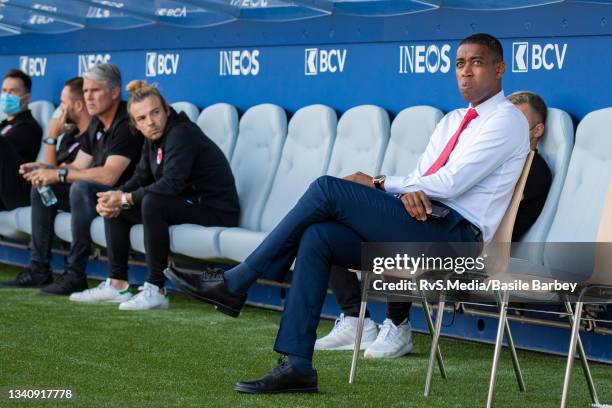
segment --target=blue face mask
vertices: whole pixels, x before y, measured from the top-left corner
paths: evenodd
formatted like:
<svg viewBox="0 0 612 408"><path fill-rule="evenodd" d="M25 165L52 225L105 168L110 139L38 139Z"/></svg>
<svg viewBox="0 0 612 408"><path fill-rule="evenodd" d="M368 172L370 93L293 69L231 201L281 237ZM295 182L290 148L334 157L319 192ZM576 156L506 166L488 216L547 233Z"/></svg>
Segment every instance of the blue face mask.
<svg viewBox="0 0 612 408"><path fill-rule="evenodd" d="M2 93L0 96L0 110L6 114L6 115L11 116L19 112L20 110L20 102L21 98L16 95L6 93Z"/></svg>

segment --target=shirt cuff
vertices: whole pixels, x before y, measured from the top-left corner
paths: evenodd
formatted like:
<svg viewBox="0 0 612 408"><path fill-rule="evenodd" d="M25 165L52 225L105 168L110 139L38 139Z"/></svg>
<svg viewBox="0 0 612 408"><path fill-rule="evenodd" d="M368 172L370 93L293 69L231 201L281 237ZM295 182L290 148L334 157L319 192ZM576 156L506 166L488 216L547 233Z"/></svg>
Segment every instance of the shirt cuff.
<svg viewBox="0 0 612 408"><path fill-rule="evenodd" d="M391 193L403 193L405 189L404 184L405 177L401 176L386 176L384 183L384 188L386 192Z"/></svg>

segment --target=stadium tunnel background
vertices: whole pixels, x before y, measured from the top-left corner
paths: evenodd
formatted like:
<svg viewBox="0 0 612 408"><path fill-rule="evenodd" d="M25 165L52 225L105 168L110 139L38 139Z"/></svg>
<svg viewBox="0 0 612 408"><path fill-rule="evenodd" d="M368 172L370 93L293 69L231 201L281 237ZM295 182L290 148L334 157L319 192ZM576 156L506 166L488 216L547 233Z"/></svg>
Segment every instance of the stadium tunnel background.
<svg viewBox="0 0 612 408"><path fill-rule="evenodd" d="M0 72L19 66L33 77L33 100L48 100L57 105L63 82L101 61L116 63L122 71L124 82L141 77L158 84L169 102L188 101L202 108L217 102L228 102L242 111L261 103L275 103L291 113L304 106L315 103L326 104L341 113L362 103L383 106L393 116L407 106L430 105L446 111L466 105L457 90L454 75L454 57L459 41L471 33L488 32L501 39L508 68L503 82L506 94L525 89L541 94L549 106L566 110L576 122L593 110L612 106L612 96L605 90L612 89L612 56L609 52L612 41L612 2L555 2L522 0L490 1L391 1L339 2L298 0L291 3L274 1L162 1L168 11L160 12L160 8L144 9L146 2L124 0L115 2L48 0L35 3L49 6L34 9L34 1L9 0L0 4L0 53ZM513 328L519 347L566 353L568 335L564 329L517 324ZM484 325L471 315L457 314L455 322L445 334L492 342L496 326L484 316ZM591 357L612 363L612 354L607 337L586 332L583 340ZM254 301L281 306L277 288L259 287ZM19 263L27 262L27 252L0 247L0 260ZM89 268L101 277L107 272L103 263L96 262ZM333 314L338 310L331 297L323 313ZM421 313L415 313L415 327L425 328ZM378 306L373 315L381 317L383 308Z"/></svg>

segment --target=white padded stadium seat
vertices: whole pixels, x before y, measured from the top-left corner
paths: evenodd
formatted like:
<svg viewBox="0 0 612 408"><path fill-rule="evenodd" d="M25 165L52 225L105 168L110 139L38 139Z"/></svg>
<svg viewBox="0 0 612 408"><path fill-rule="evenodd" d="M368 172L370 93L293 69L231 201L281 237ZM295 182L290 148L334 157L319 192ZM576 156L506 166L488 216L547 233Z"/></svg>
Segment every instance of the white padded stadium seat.
<svg viewBox="0 0 612 408"><path fill-rule="evenodd" d="M189 102L181 101L170 104L175 110L178 113L184 112L188 116L191 121L195 123L197 121L199 113L199 109L193 104Z"/></svg>
<svg viewBox="0 0 612 408"><path fill-rule="evenodd" d="M239 134L231 161L231 167L235 180L241 208L240 227L258 231L260 224L260 220L264 205L272 186L273 177L276 171L287 132L287 124L286 113L281 107L271 104L262 104L253 107L246 111L240 121ZM171 229L171 250L176 253L202 259L220 256L218 238L221 228L217 227L206 227L190 224L183 224Z"/></svg>
<svg viewBox="0 0 612 408"><path fill-rule="evenodd" d="M238 112L234 106L224 103L218 103L205 108L201 113L197 120L197 124L206 135L218 145L228 159L231 160L238 133Z"/></svg>
<svg viewBox="0 0 612 408"><path fill-rule="evenodd" d="M0 211L0 237L8 238L13 239L19 239L19 240L27 238L27 237L22 231L18 229L16 216L17 214L17 209L12 211Z"/></svg>
<svg viewBox="0 0 612 408"><path fill-rule="evenodd" d="M419 158L424 151L437 124L443 116L443 112L436 108L428 106L415 106L404 109L396 116L391 125L390 133L390 137L380 171L380 174L403 176L407 175L415 169Z"/></svg>
<svg viewBox="0 0 612 408"><path fill-rule="evenodd" d="M295 204L307 188L309 184L324 174L328 167L337 127L337 118L333 109L323 105L311 105L298 110L290 121L286 140L270 194L267 199L261 218L259 231L242 228L232 228L221 231L219 238L219 247L222 256L237 261L243 261L263 240L269 231L273 229L284 216Z"/></svg>
<svg viewBox="0 0 612 408"><path fill-rule="evenodd" d="M588 270L592 264L592 260L589 256L581 257L574 251L566 251L553 243L560 242L595 242L604 203L605 195L612 177L612 139L609 134L612 127L612 107L592 112L585 116L578 126L576 133L576 138L567 173L557 208L547 239L547 243L544 255L544 264L549 268L560 270Z"/></svg>
<svg viewBox="0 0 612 408"><path fill-rule="evenodd" d="M31 221L31 207L22 207L15 210L16 214L16 224L18 229L23 232L27 234L31 235L32 228Z"/></svg>
<svg viewBox="0 0 612 408"><path fill-rule="evenodd" d="M343 114L338 122L337 134L333 149L327 174L336 177L343 177L359 171L372 175L378 174L389 137L390 128L389 117L386 111L378 106L370 105L361 105L350 109Z"/></svg>
<svg viewBox="0 0 612 408"><path fill-rule="evenodd" d="M71 227L71 214L66 212L59 212L55 218L54 229L56 236L65 241L70 243L72 242Z"/></svg>
<svg viewBox="0 0 612 408"><path fill-rule="evenodd" d="M54 105L48 101L43 100L39 101L31 102L29 105L32 115L41 127L43 132L42 135L43 140L47 134L47 129L52 116L55 110ZM41 147L38 154L37 161L42 161L43 153L41 143ZM42 138L41 141L42 144Z"/></svg>
<svg viewBox="0 0 612 408"><path fill-rule="evenodd" d="M92 221L90 228L91 239L94 243L102 247L106 248L107 245L106 240L105 232L104 221L103 217L99 216Z"/></svg>
<svg viewBox="0 0 612 408"><path fill-rule="evenodd" d="M545 242L553 221L566 176L574 143L574 130L571 118L565 111L549 107L546 123L546 131L538 146L538 151L547 163L552 173L552 182L545 205L536 221L520 241L524 242L538 243ZM528 259L533 262L542 263L542 253L536 245L529 244L515 248L512 254L513 258Z"/></svg>

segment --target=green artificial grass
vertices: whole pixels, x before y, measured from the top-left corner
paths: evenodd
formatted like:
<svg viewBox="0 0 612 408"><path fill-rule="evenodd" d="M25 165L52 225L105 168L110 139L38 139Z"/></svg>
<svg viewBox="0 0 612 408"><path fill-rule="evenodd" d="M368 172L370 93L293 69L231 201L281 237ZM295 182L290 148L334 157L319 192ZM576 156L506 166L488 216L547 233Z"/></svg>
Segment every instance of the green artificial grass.
<svg viewBox="0 0 612 408"><path fill-rule="evenodd" d="M280 317L279 313L246 307L239 319L228 318L209 306L178 295L171 295L171 309L142 312L122 312L113 304L75 304L62 297L39 296L34 290L0 289L0 391L0 406L130 407L277 406L305 407L330 406L476 407L485 405L493 347L443 338L440 345L446 360L449 378L443 381L435 371L431 396L425 399L423 391L430 339L423 335L414 335L415 350L411 355L399 359L367 361L359 359L356 384L348 385L351 352L316 352L314 361L319 374L320 394L263 396L243 395L232 391L235 381L258 378L274 366L277 356L272 349ZM506 350L501 358L495 395L495 407L559 407L565 359L529 352L519 352L528 390L524 394L518 392L509 356ZM7 388L71 388L77 395L73 401L17 402L7 400ZM592 369L601 401L612 403L612 367L592 363ZM590 399L578 362L576 362L571 391L570 407L589 407ZM11 267L0 267L0 279L12 278L17 270ZM327 333L333 323L324 320L319 327L319 335Z"/></svg>

